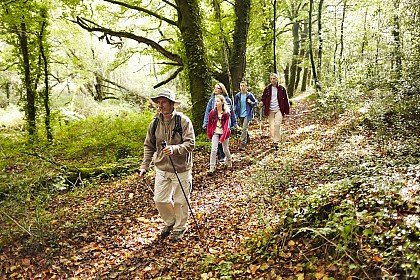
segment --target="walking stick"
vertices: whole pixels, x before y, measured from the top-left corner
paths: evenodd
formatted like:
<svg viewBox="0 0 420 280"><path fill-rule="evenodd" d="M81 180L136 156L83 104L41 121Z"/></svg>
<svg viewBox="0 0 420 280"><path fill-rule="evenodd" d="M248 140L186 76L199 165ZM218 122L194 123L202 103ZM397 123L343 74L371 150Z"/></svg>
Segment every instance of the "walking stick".
<svg viewBox="0 0 420 280"><path fill-rule="evenodd" d="M175 173L179 183L182 191L186 200L192 217L195 223L198 235L200 235L200 233L197 221L194 214L190 204L183 187L179 177L178 174L178 173L175 167L171 157L169 155L169 158ZM165 140L163 142L162 140L161 147L164 148L165 148L167 144Z"/></svg>

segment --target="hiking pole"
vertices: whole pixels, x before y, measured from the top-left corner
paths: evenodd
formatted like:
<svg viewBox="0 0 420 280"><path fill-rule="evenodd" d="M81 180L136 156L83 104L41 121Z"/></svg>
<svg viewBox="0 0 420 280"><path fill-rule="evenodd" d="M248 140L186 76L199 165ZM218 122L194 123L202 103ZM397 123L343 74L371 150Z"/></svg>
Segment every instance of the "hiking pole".
<svg viewBox="0 0 420 280"><path fill-rule="evenodd" d="M190 204L183 187L179 177L178 174L178 173L174 165L172 158L169 156L170 161L174 170L176 176L180 185L182 191L186 200L192 217L195 223L197 230L197 231L200 236L200 233L197 221L194 214ZM168 145L164 139L161 144L161 147L164 148Z"/></svg>
<svg viewBox="0 0 420 280"><path fill-rule="evenodd" d="M147 186L153 195L154 195L154 191L152 189L149 185L149 184L146 183Z"/></svg>

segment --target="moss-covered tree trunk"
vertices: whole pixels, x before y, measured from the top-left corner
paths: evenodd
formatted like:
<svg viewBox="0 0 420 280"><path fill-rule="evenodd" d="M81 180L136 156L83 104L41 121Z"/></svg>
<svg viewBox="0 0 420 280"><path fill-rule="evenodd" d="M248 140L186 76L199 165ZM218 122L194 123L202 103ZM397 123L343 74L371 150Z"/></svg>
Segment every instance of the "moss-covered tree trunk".
<svg viewBox="0 0 420 280"><path fill-rule="evenodd" d="M301 90L302 92L306 91L308 74L308 65L307 63L309 55L308 48L307 37L308 39L308 23L305 21L303 24L303 30L301 34L301 42L302 40L301 47L300 55L301 57L301 63L300 67L302 68L303 72L302 77Z"/></svg>
<svg viewBox="0 0 420 280"><path fill-rule="evenodd" d="M31 138L35 135L36 129L36 117L35 96L35 92L32 87L31 78L31 69L29 56L28 41L27 35L26 24L22 22L20 25L19 34L19 38L20 50L22 54L23 65L24 73L24 80L26 92L26 117L28 128L28 132Z"/></svg>
<svg viewBox="0 0 420 280"><path fill-rule="evenodd" d="M233 46L231 56L230 70L232 77L232 84L233 88L231 90L232 95L235 91L239 91L239 86L240 82L243 78L245 72L246 52L247 40L250 21L251 0L237 0L235 4L235 13L237 17L233 39Z"/></svg>
<svg viewBox="0 0 420 280"><path fill-rule="evenodd" d="M207 62L201 23L201 19L199 13L199 8L197 0L177 0L178 13L178 20L182 38L185 48L186 62L189 80L189 85L191 94L192 108L192 122L197 133L201 127L208 99L211 93L211 81L208 69L208 62Z"/></svg>
<svg viewBox="0 0 420 280"><path fill-rule="evenodd" d="M290 78L288 79L287 88L287 92L290 98L294 95L296 79L297 71L297 67L299 52L300 45L299 32L299 22L294 22L292 27L293 39L293 56L291 65L290 70Z"/></svg>
<svg viewBox="0 0 420 280"><path fill-rule="evenodd" d="M43 100L45 112L45 126L47 138L50 143L53 139L53 134L51 124L50 96L49 73L49 49L48 42L46 36L48 34L47 30L48 24L48 12L46 8L41 8L40 13L42 20L40 28L40 32L38 34L39 51L42 59L42 66L44 77L44 87L45 85Z"/></svg>
<svg viewBox="0 0 420 280"><path fill-rule="evenodd" d="M265 72L263 77L264 79L264 83L267 84L270 82L269 78L269 74L275 71L276 67L274 66L273 51L273 39L274 39L272 5L271 3L263 2L262 10L265 11L264 16L261 20L261 42L262 42L261 46L262 66Z"/></svg>

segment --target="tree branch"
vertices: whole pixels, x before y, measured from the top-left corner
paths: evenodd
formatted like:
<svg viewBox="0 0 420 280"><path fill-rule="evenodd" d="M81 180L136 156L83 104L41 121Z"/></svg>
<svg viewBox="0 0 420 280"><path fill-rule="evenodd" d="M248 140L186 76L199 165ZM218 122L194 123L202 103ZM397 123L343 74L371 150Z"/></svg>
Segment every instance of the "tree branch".
<svg viewBox="0 0 420 280"><path fill-rule="evenodd" d="M169 19L151 11L143 8L118 1L114 0L105 0L103 1L107 2L125 7L131 9L142 12L159 19L164 21L171 25L178 26L177 22ZM170 5L176 8L173 4ZM170 4L171 3L169 3L165 1L165 3L166 3Z"/></svg>
<svg viewBox="0 0 420 280"><path fill-rule="evenodd" d="M82 18L78 16L76 23L81 27L86 30L90 32L101 32L107 35L118 37L126 38L134 40L140 43L144 43L157 51L167 58L178 63L178 66L183 66L182 58L176 54L172 53L168 51L163 47L159 44L154 41L144 37L138 36L134 34L128 32L120 31L116 31L106 28L100 26L94 22L87 19Z"/></svg>
<svg viewBox="0 0 420 280"><path fill-rule="evenodd" d="M33 234L27 229L21 225L14 219L9 215L7 213L0 209L1 212L11 220L19 227L31 236L33 236Z"/></svg>
<svg viewBox="0 0 420 280"><path fill-rule="evenodd" d="M172 75L165 80L160 82L154 86L153 87L154 89L159 88L159 87L168 83L172 80L176 78L179 73L183 70L183 67L179 67Z"/></svg>
<svg viewBox="0 0 420 280"><path fill-rule="evenodd" d="M171 6L179 12L179 11L178 7L174 4L166 0L161 1Z"/></svg>

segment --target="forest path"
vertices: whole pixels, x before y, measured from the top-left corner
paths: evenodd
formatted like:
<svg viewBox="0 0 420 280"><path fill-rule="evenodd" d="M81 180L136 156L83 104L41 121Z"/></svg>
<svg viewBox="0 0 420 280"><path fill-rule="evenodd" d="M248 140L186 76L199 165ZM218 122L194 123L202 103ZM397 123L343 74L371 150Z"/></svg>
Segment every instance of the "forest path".
<svg viewBox="0 0 420 280"><path fill-rule="evenodd" d="M0 255L0 261L9 269L8 278L43 279L172 279L205 279L213 277L212 273L201 274L200 267L207 260L220 265L217 269L242 270L245 275L254 274L258 266L244 267L240 264L232 266L229 261L229 255L241 254L244 249L242 242L264 227L266 222L275 219L279 214L267 199L267 190L254 183L248 178L258 169L267 169L266 177L276 170L275 164L296 142L304 141L305 136L296 133L304 127L311 124L306 117L312 108L311 104L303 98L294 100L290 115L284 122L284 137L282 147L277 151L270 148L268 124L265 119L261 122L257 119L251 122L250 129L251 141L244 152L239 150L239 136L232 136L230 146L234 161L232 171L219 164L216 173L211 177L207 175L209 156L208 151L200 150L194 151L193 190L191 196L191 205L200 229L199 235L193 218L189 218L189 229L183 239L173 244L169 238L161 241L158 237L163 224L152 201L153 173L149 174L144 180L139 181L137 175L131 175L126 178L103 182L96 186L85 188L78 194L66 194L53 200L48 210L59 215L50 223L53 240L43 240L47 245L33 244L29 248L20 244L15 244L4 250L5 255ZM0 275L0 280L7 278Z"/></svg>

